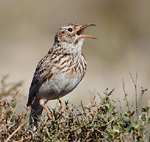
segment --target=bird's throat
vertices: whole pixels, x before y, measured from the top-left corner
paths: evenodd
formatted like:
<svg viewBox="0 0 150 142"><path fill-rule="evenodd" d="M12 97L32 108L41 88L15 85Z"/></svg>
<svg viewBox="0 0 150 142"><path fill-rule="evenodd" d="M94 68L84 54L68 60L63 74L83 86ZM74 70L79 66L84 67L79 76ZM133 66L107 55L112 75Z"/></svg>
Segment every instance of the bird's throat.
<svg viewBox="0 0 150 142"><path fill-rule="evenodd" d="M61 43L61 47L63 47L64 51L70 54L80 54L81 56L82 52L82 47L84 40L85 39L81 39L76 42L78 43L72 43L72 44L64 42Z"/></svg>

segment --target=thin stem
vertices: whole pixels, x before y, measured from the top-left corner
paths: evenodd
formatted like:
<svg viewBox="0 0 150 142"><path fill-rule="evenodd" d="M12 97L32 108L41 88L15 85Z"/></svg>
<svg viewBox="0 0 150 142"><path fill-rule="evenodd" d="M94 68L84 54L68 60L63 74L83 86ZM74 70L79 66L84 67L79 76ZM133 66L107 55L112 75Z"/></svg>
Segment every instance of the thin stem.
<svg viewBox="0 0 150 142"><path fill-rule="evenodd" d="M122 78L123 85L123 89L125 97L126 106L128 111L130 110L129 107L129 103L127 97L128 94L126 93L125 88L125 84L123 79Z"/></svg>
<svg viewBox="0 0 150 142"><path fill-rule="evenodd" d="M136 100L135 99L136 103L136 108L137 120L139 115L138 112L138 100L137 87L137 81L138 73L136 73L136 79L134 81L132 74L129 72L131 78L134 85L135 90L135 94Z"/></svg>

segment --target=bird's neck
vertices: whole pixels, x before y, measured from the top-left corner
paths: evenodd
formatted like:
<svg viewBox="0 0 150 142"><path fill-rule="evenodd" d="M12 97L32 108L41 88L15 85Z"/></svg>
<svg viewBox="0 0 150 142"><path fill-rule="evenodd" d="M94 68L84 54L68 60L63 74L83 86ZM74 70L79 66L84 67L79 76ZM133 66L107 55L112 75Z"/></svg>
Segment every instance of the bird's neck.
<svg viewBox="0 0 150 142"><path fill-rule="evenodd" d="M78 55L76 54L81 55L82 53L82 47L84 40L85 39L80 39L78 42L70 44L69 42L69 44L65 42L61 42L61 47L63 47L65 53L66 52L70 54L74 54Z"/></svg>

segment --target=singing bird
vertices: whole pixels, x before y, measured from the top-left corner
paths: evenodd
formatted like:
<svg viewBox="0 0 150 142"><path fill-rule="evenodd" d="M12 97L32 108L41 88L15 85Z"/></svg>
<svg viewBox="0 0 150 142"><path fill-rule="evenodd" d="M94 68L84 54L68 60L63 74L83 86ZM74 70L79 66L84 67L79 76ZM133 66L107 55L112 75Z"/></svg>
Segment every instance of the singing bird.
<svg viewBox="0 0 150 142"><path fill-rule="evenodd" d="M38 63L29 91L29 95L28 99L27 106L31 106L31 112L29 120L29 125L34 124L37 128L38 126L37 122L38 120L38 116L42 115L43 108L49 113L50 113L46 107L45 106L46 103L50 100L58 99L66 95L76 88L76 87L85 75L87 67L87 62L82 52L82 48L83 42L85 38L89 38L96 39L95 37L88 35L86 35L82 34L85 28L93 26L95 26L95 24L80 25L73 23L62 26L59 30L58 30L55 36L53 45L48 52L45 57L41 59L42 60Z"/></svg>

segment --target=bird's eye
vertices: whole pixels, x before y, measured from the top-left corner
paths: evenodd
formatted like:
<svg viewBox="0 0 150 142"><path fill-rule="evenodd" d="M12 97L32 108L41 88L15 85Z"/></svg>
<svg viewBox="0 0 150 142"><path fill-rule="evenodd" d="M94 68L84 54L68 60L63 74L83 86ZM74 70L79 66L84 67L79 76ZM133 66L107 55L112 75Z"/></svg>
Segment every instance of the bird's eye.
<svg viewBox="0 0 150 142"><path fill-rule="evenodd" d="M68 28L68 31L71 32L72 32L73 29L72 28Z"/></svg>

